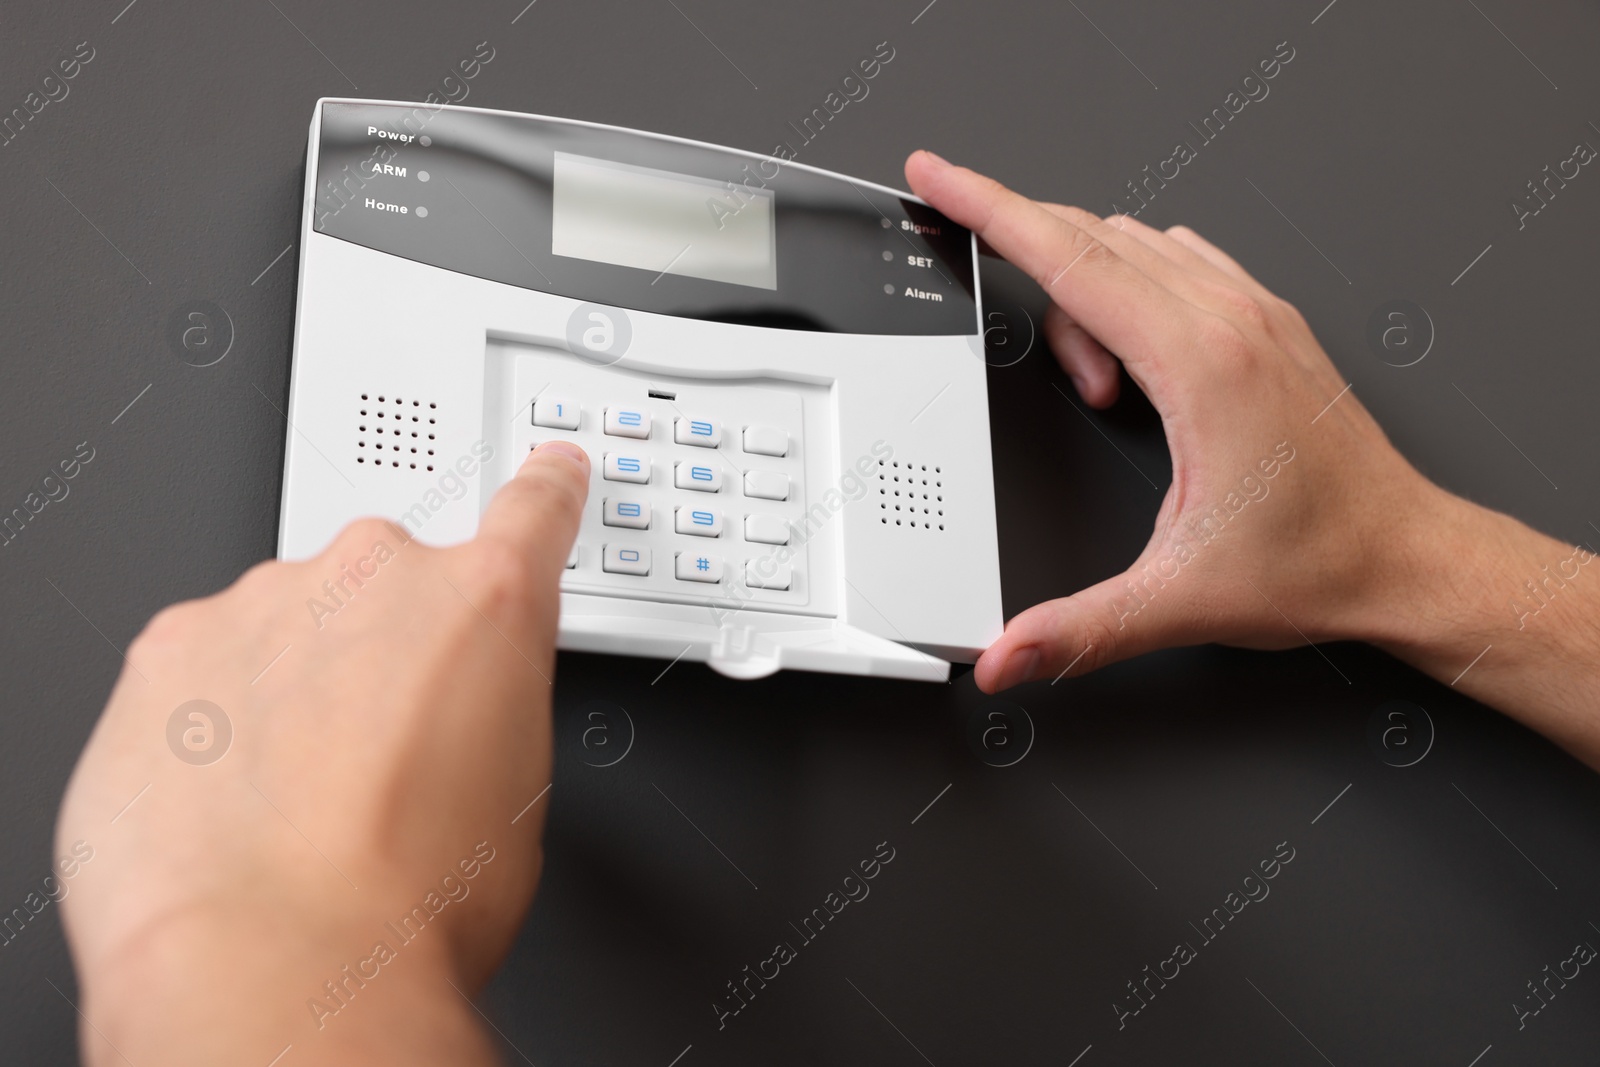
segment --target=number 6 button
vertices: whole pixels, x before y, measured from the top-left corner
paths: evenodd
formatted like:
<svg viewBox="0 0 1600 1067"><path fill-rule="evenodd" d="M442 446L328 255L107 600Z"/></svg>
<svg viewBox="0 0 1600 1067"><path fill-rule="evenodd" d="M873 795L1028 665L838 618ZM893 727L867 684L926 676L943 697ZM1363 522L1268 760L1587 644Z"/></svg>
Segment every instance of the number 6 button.
<svg viewBox="0 0 1600 1067"><path fill-rule="evenodd" d="M700 465L687 462L678 462L675 467L674 483L677 488L705 492L720 492L722 480L722 472L718 468L708 465Z"/></svg>

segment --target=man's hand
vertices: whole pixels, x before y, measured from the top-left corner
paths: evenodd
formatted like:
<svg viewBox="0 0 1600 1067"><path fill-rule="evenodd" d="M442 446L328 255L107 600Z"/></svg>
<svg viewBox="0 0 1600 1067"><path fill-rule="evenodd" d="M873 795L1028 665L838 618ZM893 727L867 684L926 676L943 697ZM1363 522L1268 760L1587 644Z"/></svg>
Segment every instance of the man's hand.
<svg viewBox="0 0 1600 1067"><path fill-rule="evenodd" d="M301 563L262 563L217 595L160 613L128 650L128 662L68 787L56 834L60 855L82 840L94 852L72 883L63 913L85 1000L84 1049L90 1063L266 1063L292 1043L295 1063L474 1063L494 1060L468 997L490 977L521 925L540 870L539 842L551 765L551 696L560 576L576 533L588 483L589 460L572 445L542 446L492 501L473 542L442 550L411 542L398 527L372 519L351 524L321 555Z"/></svg>
<svg viewBox="0 0 1600 1067"><path fill-rule="evenodd" d="M976 666L977 683L990 692L1035 679L1082 673L1153 649L1211 642L1266 649L1345 639L1369 640L1530 724L1600 768L1600 676L1600 569L1581 571L1595 557L1451 495L1426 480L1392 447L1293 307L1267 290L1226 254L1183 226L1161 232L1125 216L1102 219L1080 209L1030 201L983 176L919 151L905 167L912 189L1034 278L1052 300L1043 331L1084 401L1097 409L1115 402L1121 365L1157 408L1172 456L1173 477L1150 540L1127 571L1064 599L1043 603L1016 616Z"/></svg>

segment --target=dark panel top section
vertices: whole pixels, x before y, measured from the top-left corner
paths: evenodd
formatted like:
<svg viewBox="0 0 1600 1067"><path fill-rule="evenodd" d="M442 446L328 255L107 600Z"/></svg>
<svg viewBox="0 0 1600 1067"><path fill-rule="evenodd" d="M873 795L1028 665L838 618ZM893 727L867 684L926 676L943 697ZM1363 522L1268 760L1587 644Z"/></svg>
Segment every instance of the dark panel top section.
<svg viewBox="0 0 1600 1067"><path fill-rule="evenodd" d="M757 159L719 148L678 142L628 130L598 128L529 116L390 105L327 103L323 107L314 227L320 232L418 262L570 298L697 319L825 332L907 335L976 334L977 324L970 233L930 208L844 179L809 172L776 158ZM665 254L659 267L625 266L552 253L553 175L557 152L632 168L651 168L705 187L707 221L730 217L751 231L766 230L775 255L775 288L673 273L694 260L693 250L674 266ZM771 224L748 225L770 211Z"/></svg>

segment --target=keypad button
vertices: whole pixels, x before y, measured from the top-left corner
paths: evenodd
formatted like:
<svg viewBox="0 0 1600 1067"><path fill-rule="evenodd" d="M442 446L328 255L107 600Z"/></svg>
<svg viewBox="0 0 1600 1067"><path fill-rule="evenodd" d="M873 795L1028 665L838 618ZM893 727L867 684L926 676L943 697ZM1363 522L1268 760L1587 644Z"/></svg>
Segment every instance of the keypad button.
<svg viewBox="0 0 1600 1067"><path fill-rule="evenodd" d="M745 518L744 531L746 541L778 545L787 545L790 539L790 528L782 518L772 515L750 515Z"/></svg>
<svg viewBox="0 0 1600 1067"><path fill-rule="evenodd" d="M674 483L677 488L705 492L719 492L722 484L722 470L713 464L696 464L688 462L678 462L675 467Z"/></svg>
<svg viewBox="0 0 1600 1067"><path fill-rule="evenodd" d="M789 496L789 476L781 473L751 470L744 474L744 491L746 496L763 499L778 500L787 500Z"/></svg>
<svg viewBox="0 0 1600 1067"><path fill-rule="evenodd" d="M649 529L651 519L651 509L648 504L635 501L608 499L604 502L603 517L603 524L607 526L637 529Z"/></svg>
<svg viewBox="0 0 1600 1067"><path fill-rule="evenodd" d="M745 452L754 454L781 457L786 455L788 450L788 435L783 429L767 426L747 426L743 432L743 448Z"/></svg>
<svg viewBox="0 0 1600 1067"><path fill-rule="evenodd" d="M674 439L677 444L714 448L720 445L722 431L719 423L709 420L677 418L674 423Z"/></svg>
<svg viewBox="0 0 1600 1067"><path fill-rule="evenodd" d="M566 398L554 397L541 397L534 402L532 418L534 425L544 427L568 430L575 430L579 428L580 420L580 407Z"/></svg>
<svg viewBox="0 0 1600 1067"><path fill-rule="evenodd" d="M603 552L602 568L604 572L644 576L649 575L651 564L651 553L649 549L611 545L605 545Z"/></svg>
<svg viewBox="0 0 1600 1067"><path fill-rule="evenodd" d="M744 579L746 587L779 590L788 590L792 583L792 565L788 563L778 563L770 558L763 560L747 560L744 569Z"/></svg>
<svg viewBox="0 0 1600 1067"><path fill-rule="evenodd" d="M604 457L603 466L603 476L605 480L646 484L650 481L651 461L643 456L607 452Z"/></svg>
<svg viewBox="0 0 1600 1067"><path fill-rule="evenodd" d="M649 439L651 427L651 414L637 409L610 406L605 409L604 433L608 435L644 439Z"/></svg>
<svg viewBox="0 0 1600 1067"><path fill-rule="evenodd" d="M675 509L675 531L680 534L708 537L720 537L723 527L723 517L721 512L713 509L682 506Z"/></svg>
<svg viewBox="0 0 1600 1067"><path fill-rule="evenodd" d="M723 561L719 556L688 551L677 554L675 572L679 580L709 583L718 583L722 580L723 570Z"/></svg>

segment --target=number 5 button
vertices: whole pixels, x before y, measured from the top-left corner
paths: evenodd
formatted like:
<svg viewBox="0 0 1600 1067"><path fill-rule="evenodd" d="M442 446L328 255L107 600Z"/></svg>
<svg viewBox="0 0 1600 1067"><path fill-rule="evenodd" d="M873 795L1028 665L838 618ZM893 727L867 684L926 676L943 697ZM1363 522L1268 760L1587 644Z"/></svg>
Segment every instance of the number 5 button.
<svg viewBox="0 0 1600 1067"><path fill-rule="evenodd" d="M674 483L677 488L705 492L719 492L722 484L722 472L718 468L708 465L699 465L687 462L678 462L675 467Z"/></svg>

